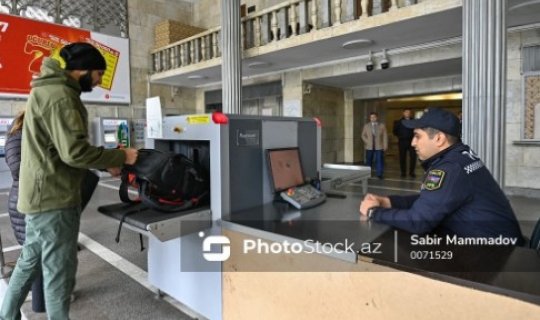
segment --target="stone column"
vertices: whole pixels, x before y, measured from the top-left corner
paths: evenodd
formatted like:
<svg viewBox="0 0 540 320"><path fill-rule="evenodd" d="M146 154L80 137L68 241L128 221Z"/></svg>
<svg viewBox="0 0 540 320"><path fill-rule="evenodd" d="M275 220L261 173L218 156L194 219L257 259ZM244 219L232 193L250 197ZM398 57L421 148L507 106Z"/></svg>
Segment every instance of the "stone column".
<svg viewBox="0 0 540 320"><path fill-rule="evenodd" d="M343 128L344 132L344 157L343 161L347 163L354 163L354 140L355 136L354 127L354 99L353 90L347 88L344 92L344 124Z"/></svg>
<svg viewBox="0 0 540 320"><path fill-rule="evenodd" d="M301 117L303 114L303 100L304 88L309 88L307 85L304 87L302 73L299 71L289 71L282 74L283 110L283 116L294 117Z"/></svg>
<svg viewBox="0 0 540 320"><path fill-rule="evenodd" d="M222 88L223 96L222 100L224 113L237 114L241 114L242 94L242 90L241 39L240 0L222 0L221 3L222 12L221 17L222 25L221 29L222 59Z"/></svg>
<svg viewBox="0 0 540 320"><path fill-rule="evenodd" d="M506 0L492 0L488 1L464 0L463 5L463 129L463 141L470 146L478 154L499 184L504 186L505 120L506 66Z"/></svg>

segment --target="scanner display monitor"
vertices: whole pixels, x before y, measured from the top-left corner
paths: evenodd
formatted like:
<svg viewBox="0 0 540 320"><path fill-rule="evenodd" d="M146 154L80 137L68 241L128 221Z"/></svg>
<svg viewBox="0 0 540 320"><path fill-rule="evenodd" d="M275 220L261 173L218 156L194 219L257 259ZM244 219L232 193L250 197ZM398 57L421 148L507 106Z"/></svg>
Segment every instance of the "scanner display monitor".
<svg viewBox="0 0 540 320"><path fill-rule="evenodd" d="M299 148L284 148L282 149L268 149L267 154L268 164L275 193L291 188L305 184L300 158Z"/></svg>

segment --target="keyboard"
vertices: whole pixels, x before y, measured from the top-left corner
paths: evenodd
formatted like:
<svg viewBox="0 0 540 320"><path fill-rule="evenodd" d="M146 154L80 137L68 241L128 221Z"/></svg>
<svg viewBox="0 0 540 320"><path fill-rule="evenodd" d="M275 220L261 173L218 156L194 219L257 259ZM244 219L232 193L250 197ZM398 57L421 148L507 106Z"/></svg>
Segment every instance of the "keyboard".
<svg viewBox="0 0 540 320"><path fill-rule="evenodd" d="M313 207L318 205L322 203L326 200L326 195L315 188L311 184L308 184L297 187L291 188L281 192L280 195L283 199L291 204L298 209L305 209Z"/></svg>

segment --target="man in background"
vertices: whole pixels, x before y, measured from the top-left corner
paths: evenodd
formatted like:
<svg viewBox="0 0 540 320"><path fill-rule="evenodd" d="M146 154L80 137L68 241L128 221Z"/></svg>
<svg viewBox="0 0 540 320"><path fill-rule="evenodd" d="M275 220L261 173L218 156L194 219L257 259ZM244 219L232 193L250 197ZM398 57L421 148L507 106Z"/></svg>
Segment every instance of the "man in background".
<svg viewBox="0 0 540 320"><path fill-rule="evenodd" d="M372 167L374 161L374 163L376 174L379 179L383 179L384 167L384 151L386 151L388 147L388 137L385 125L378 122L378 115L376 112L372 112L369 117L370 121L364 125L361 137L364 143L366 151L366 165Z"/></svg>
<svg viewBox="0 0 540 320"><path fill-rule="evenodd" d="M414 133L414 130L403 125L403 120L410 120L412 115L411 109L407 109L409 108L403 110L402 118L394 122L393 133L398 139L399 158L401 177L406 177L407 167L407 152L409 155L409 165L408 172L410 177L414 178L416 177L415 173L416 163L417 158L414 149L411 145Z"/></svg>

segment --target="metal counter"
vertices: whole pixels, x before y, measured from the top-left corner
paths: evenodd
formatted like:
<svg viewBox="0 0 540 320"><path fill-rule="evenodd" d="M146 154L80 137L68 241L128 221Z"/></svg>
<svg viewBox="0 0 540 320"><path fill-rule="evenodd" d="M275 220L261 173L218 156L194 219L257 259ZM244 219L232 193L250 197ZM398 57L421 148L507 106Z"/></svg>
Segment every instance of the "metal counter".
<svg viewBox="0 0 540 320"><path fill-rule="evenodd" d="M361 198L359 194L343 193L348 196L344 199L336 198L327 198L326 202L321 205L305 210L299 210L285 202L280 201L232 213L231 219L222 221L223 226L231 230L245 233L273 241L280 241L284 240L293 241L315 240L320 243L342 243L346 241L352 244L353 252L344 252L340 254L329 254L333 257L355 263L358 257L358 252L363 244L372 242L389 230L388 226L367 221L361 221L358 209Z"/></svg>
<svg viewBox="0 0 540 320"><path fill-rule="evenodd" d="M353 263L362 260L404 271L415 273L451 283L509 296L540 305L540 253L528 248L514 247L475 246L455 247L434 246L420 247L411 246L410 233L394 230L385 225L369 221L360 221L358 210L361 197L355 194L348 194L346 199L329 199L323 204L317 207L300 211L285 203L277 202L232 213L229 220L221 222L224 228L271 241L303 241L309 239L323 243L335 243L347 240L355 243L352 247L354 251L338 255L332 254L327 255ZM411 259L411 253L422 250L433 251L452 250L454 256L451 260ZM369 243L381 243L381 254L362 254L362 244Z"/></svg>

